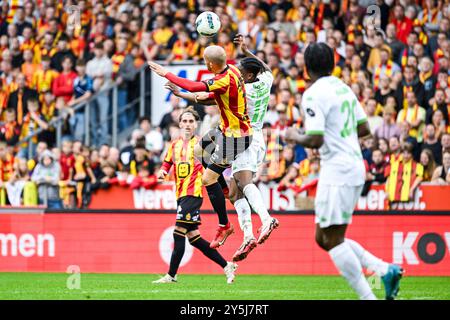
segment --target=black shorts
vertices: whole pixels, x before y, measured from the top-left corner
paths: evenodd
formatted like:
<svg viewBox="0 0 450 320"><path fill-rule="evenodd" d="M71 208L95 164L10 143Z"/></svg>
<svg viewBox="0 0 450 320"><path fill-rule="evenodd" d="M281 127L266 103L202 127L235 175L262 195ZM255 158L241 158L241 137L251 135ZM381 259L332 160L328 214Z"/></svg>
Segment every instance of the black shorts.
<svg viewBox="0 0 450 320"><path fill-rule="evenodd" d="M201 147L210 156L207 167L220 175L226 168L230 167L232 162L236 159L237 155L245 151L251 144L253 136L237 137L239 138L231 137L226 137L219 128L215 128L206 133L202 138L201 143Z"/></svg>
<svg viewBox="0 0 450 320"><path fill-rule="evenodd" d="M202 197L186 196L178 199L177 204L176 226L182 227L187 229L190 231L197 229L201 223L200 214L200 210L202 203L203 199Z"/></svg>

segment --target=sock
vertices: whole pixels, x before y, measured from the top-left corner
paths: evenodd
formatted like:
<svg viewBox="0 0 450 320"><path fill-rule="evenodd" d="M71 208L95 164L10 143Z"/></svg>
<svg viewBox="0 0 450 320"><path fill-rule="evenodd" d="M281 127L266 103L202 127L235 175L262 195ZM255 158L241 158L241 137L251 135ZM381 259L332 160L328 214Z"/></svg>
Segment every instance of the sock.
<svg viewBox="0 0 450 320"><path fill-rule="evenodd" d="M363 273L361 264L353 251L349 245L345 241L337 246L328 251L329 254L336 267L354 290L355 290L361 300L377 300L371 289Z"/></svg>
<svg viewBox="0 0 450 320"><path fill-rule="evenodd" d="M378 258L363 248L360 244L353 240L349 239L345 239L345 241L351 248L359 260L363 268L365 268L372 272L381 277L385 275L388 271L389 264Z"/></svg>
<svg viewBox="0 0 450 320"><path fill-rule="evenodd" d="M190 244L201 251L204 255L221 266L223 268L227 265L227 261L221 256L219 252L215 249L210 248L210 243L202 238L201 235L197 235L190 239L189 240Z"/></svg>
<svg viewBox="0 0 450 320"><path fill-rule="evenodd" d="M185 251L185 234L181 233L180 231L174 230L173 234L174 242L174 249L172 253L170 263L169 270L168 274L174 278L177 273L177 271Z"/></svg>
<svg viewBox="0 0 450 320"><path fill-rule="evenodd" d="M228 184L227 184L225 179L222 173L219 177L217 182L219 183L222 189L224 189L228 188Z"/></svg>
<svg viewBox="0 0 450 320"><path fill-rule="evenodd" d="M259 190L255 184L249 184L244 187L243 192L248 202L253 209L259 216L263 224L267 223L267 222L270 218L270 216L265 205L264 206L264 201L261 194Z"/></svg>
<svg viewBox="0 0 450 320"><path fill-rule="evenodd" d="M245 198L242 198L235 201L234 206L237 212L238 216L239 224L244 234L244 239L246 240L254 237L252 227L251 213L251 209L250 206Z"/></svg>
<svg viewBox="0 0 450 320"><path fill-rule="evenodd" d="M219 220L219 224L220 226L224 226L228 224L228 220L225 202L225 197L223 193L223 191L219 183L217 182L211 185L207 186L206 187L206 188L210 201L215 211L218 215Z"/></svg>

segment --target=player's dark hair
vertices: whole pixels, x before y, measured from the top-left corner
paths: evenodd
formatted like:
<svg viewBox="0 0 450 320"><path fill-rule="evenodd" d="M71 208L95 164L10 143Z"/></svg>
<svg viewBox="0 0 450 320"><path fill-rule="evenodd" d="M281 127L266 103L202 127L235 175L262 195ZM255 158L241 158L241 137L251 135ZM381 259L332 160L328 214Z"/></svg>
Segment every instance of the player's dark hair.
<svg viewBox="0 0 450 320"><path fill-rule="evenodd" d="M331 74L334 68L334 55L333 51L327 44L323 43L314 43L307 46L304 55L305 65L308 72L310 76L313 75L319 77L327 76Z"/></svg>
<svg viewBox="0 0 450 320"><path fill-rule="evenodd" d="M255 77L260 73L264 71L264 67L261 62L257 59L252 57L248 57L243 59L240 61L241 66L248 72L252 73Z"/></svg>

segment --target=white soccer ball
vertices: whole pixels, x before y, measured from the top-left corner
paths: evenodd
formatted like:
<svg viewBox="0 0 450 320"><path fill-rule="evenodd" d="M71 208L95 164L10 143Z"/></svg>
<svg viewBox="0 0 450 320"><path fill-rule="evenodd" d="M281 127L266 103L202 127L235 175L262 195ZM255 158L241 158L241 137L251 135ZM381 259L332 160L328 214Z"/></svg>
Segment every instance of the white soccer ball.
<svg viewBox="0 0 450 320"><path fill-rule="evenodd" d="M219 17L215 13L210 11L208 11L201 13L197 18L195 23L196 25L196 29L199 34L203 36L210 37L214 36L220 29L221 25Z"/></svg>

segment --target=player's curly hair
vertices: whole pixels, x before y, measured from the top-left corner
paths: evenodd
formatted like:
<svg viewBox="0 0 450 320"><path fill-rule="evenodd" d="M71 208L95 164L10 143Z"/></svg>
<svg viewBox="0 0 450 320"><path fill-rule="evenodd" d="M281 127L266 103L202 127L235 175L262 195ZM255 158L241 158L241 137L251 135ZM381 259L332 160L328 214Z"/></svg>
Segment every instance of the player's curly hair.
<svg viewBox="0 0 450 320"><path fill-rule="evenodd" d="M183 116L183 115L188 113L192 114L196 121L199 121L200 119L200 117L198 113L194 108L193 106L189 106L183 110L179 117L179 119L180 123Z"/></svg>
<svg viewBox="0 0 450 320"><path fill-rule="evenodd" d="M305 64L307 71L310 75L313 74L319 77L327 76L331 74L334 68L335 61L334 60L334 55L333 51L327 44L323 43L314 43L309 45L306 49L304 54Z"/></svg>
<svg viewBox="0 0 450 320"><path fill-rule="evenodd" d="M257 59L252 57L246 57L240 61L241 66L247 71L253 74L254 74L255 77L260 73L264 71L264 67L262 63Z"/></svg>

